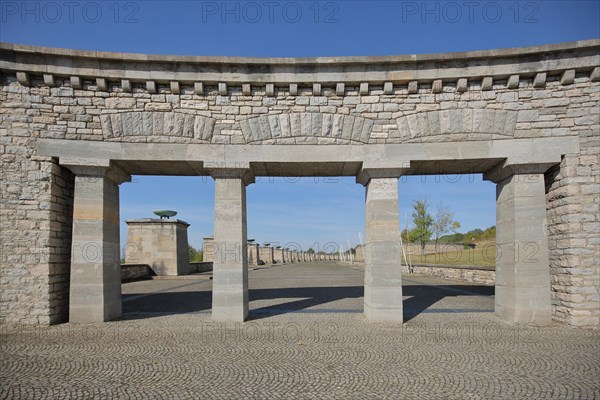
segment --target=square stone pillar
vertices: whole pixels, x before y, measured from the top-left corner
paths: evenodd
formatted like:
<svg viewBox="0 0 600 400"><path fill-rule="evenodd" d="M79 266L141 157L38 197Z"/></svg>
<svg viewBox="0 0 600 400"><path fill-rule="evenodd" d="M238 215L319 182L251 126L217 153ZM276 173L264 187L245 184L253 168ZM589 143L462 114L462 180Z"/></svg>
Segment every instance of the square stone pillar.
<svg viewBox="0 0 600 400"><path fill-rule="evenodd" d="M515 323L532 323L540 326L551 323L551 292L545 190L544 174L531 166L520 166L518 173L506 173L501 176L496 175L496 217L497 245L495 299L495 311L497 316L507 321ZM542 172L548 168L541 168Z"/></svg>
<svg viewBox="0 0 600 400"><path fill-rule="evenodd" d="M277 248L273 250L274 252L274 261L277 263L282 263L284 262L284 258L283 254L284 250L280 248Z"/></svg>
<svg viewBox="0 0 600 400"><path fill-rule="evenodd" d="M104 166L74 165L66 162L62 164L66 166L75 174L71 264L69 302L69 322L79 323L94 322L103 322L118 318L122 314L119 222L119 184L131 178L116 167L110 168L110 163L106 162Z"/></svg>
<svg viewBox="0 0 600 400"><path fill-rule="evenodd" d="M401 268L401 255L398 198L398 178L393 172L379 171L375 174L363 170L356 180L366 186L366 242L364 247L365 263L364 312L367 319L376 322L403 323L403 302Z"/></svg>
<svg viewBox="0 0 600 400"><path fill-rule="evenodd" d="M213 289L212 318L217 321L242 322L248 317L248 270L247 247L246 202L246 185L254 181L248 169L235 169L217 169L211 170L211 174L215 180L215 204L214 243L215 247L213 263Z"/></svg>
<svg viewBox="0 0 600 400"><path fill-rule="evenodd" d="M157 276L176 276L190 274L189 261L188 238L187 231L189 224L180 220L158 219L147 218L147 219L125 221L128 225L128 234L126 258L126 263L147 264Z"/></svg>
<svg viewBox="0 0 600 400"><path fill-rule="evenodd" d="M260 261L259 252L259 245L255 243L251 243L249 242L247 246L248 246L248 264L251 265L258 265L259 259Z"/></svg>
<svg viewBox="0 0 600 400"><path fill-rule="evenodd" d="M215 250L214 241L214 237L204 237L203 240L203 262L213 262L214 258Z"/></svg>
<svg viewBox="0 0 600 400"><path fill-rule="evenodd" d="M262 261L267 265L273 264L275 263L274 256L274 252L272 247L260 246L259 249L259 256Z"/></svg>
<svg viewBox="0 0 600 400"><path fill-rule="evenodd" d="M364 253L364 246L362 245L360 245L356 247L356 251L354 260L357 262L364 262L365 258Z"/></svg>

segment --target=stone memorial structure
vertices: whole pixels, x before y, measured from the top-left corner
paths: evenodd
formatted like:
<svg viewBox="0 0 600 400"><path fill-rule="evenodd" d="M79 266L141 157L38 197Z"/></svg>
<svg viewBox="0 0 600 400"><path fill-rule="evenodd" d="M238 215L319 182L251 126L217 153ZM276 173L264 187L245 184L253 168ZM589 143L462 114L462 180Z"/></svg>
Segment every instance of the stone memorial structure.
<svg viewBox="0 0 600 400"><path fill-rule="evenodd" d="M253 265L258 265L260 260L259 253L259 247L258 243L248 242L247 247L248 245L247 255L248 253L248 264Z"/></svg>
<svg viewBox="0 0 600 400"><path fill-rule="evenodd" d="M269 246L264 245L266 246L259 246L259 254L260 260L262 260L265 264L269 265L275 263L274 252L274 248Z"/></svg>
<svg viewBox="0 0 600 400"><path fill-rule="evenodd" d="M214 237L204 237L203 240L203 262L213 262L214 260L215 248Z"/></svg>
<svg viewBox="0 0 600 400"><path fill-rule="evenodd" d="M354 261L359 262L363 262L365 261L364 252L364 246L362 245L358 245L356 248L355 256L354 257Z"/></svg>
<svg viewBox="0 0 600 400"><path fill-rule="evenodd" d="M176 275L185 275L190 273L187 229L190 225L182 220L159 219L148 219L130 220L126 221L128 228L128 232L125 262L133 264L147 264L157 276Z"/></svg>
<svg viewBox="0 0 600 400"><path fill-rule="evenodd" d="M284 254L283 256L284 251L281 247L277 247L273 249L274 255L274 261L277 263L283 263L284 261Z"/></svg>
<svg viewBox="0 0 600 400"><path fill-rule="evenodd" d="M498 317L508 322L546 324L553 320L576 326L600 326L600 252L598 244L600 168L599 164L600 40L578 42L525 48L428 55L299 59L152 56L55 49L2 43L0 47L0 157L2 161L0 238L3 252L0 315L1 322L39 324L112 320L121 314L119 263L119 188L133 174L210 175L215 182L214 270L212 315L215 320L244 321L248 311L246 188L258 176L353 176L366 190L365 315L374 322L402 322L402 284L398 216L398 178L404 175L441 174L480 174L497 185L497 253L495 309Z"/></svg>

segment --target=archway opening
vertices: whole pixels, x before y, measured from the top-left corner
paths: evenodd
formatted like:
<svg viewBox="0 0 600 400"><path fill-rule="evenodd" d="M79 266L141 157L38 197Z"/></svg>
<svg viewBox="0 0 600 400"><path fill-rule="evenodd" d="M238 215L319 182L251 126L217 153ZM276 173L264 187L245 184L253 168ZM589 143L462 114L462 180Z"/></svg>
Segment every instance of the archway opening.
<svg viewBox="0 0 600 400"><path fill-rule="evenodd" d="M248 187L248 238L258 245L267 255L255 265L249 262L249 320L255 320L283 314L362 313L362 302L364 278L362 270L353 269L350 263L354 250L364 242L364 187L357 185L354 177L325 176L309 177L258 177L256 183ZM270 260L269 247L275 255L274 260ZM341 260L348 261L344 265Z"/></svg>
<svg viewBox="0 0 600 400"><path fill-rule="evenodd" d="M123 319L146 318L163 315L189 313L210 313L212 289L211 270L203 261L203 239L212 236L214 221L214 179L204 176L162 176L134 175L129 183L120 185L120 224ZM162 218L153 213L160 210L176 211L177 215L167 218Z"/></svg>

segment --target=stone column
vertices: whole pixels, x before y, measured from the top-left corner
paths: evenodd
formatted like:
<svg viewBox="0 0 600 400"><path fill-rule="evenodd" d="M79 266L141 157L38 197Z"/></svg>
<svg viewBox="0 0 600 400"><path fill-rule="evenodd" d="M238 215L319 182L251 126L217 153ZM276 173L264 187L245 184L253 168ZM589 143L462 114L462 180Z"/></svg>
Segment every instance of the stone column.
<svg viewBox="0 0 600 400"><path fill-rule="evenodd" d="M215 251L214 242L214 237L204 237L203 240L203 262L213 262L214 258Z"/></svg>
<svg viewBox="0 0 600 400"><path fill-rule="evenodd" d="M248 271L247 248L246 203L246 185L255 182L249 169L234 168L220 169L210 169L210 174L215 180L215 207L214 240L215 248L213 264L213 284L212 319L218 321L243 322L248 316Z"/></svg>
<svg viewBox="0 0 600 400"><path fill-rule="evenodd" d="M258 265L259 259L260 261L259 252L259 245L255 243L249 242L248 243L248 264L253 265Z"/></svg>
<svg viewBox="0 0 600 400"><path fill-rule="evenodd" d="M283 249L280 248L276 248L272 251L274 251L274 261L277 263L283 263Z"/></svg>
<svg viewBox="0 0 600 400"><path fill-rule="evenodd" d="M516 167L507 167L486 173L485 178L496 182L496 219L497 243L495 298L495 312L498 317L513 323L533 323L537 325L543 325L551 323L551 298L550 275L544 173L548 167L544 165L523 165Z"/></svg>
<svg viewBox="0 0 600 400"><path fill-rule="evenodd" d="M366 186L366 217L365 270L364 313L368 320L376 322L382 322L403 323L403 298L402 291L400 234L398 199L398 180L399 174L386 171L367 171L363 170L356 180Z"/></svg>
<svg viewBox="0 0 600 400"><path fill-rule="evenodd" d="M273 248L269 246L260 246L259 249L260 259L264 261L265 265L270 265L275 263L274 256Z"/></svg>
<svg viewBox="0 0 600 400"><path fill-rule="evenodd" d="M106 160L103 166L86 166L62 163L75 174L71 264L69 303L69 321L74 323L103 322L117 318L122 315L119 216L119 184L131 178Z"/></svg>
<svg viewBox="0 0 600 400"><path fill-rule="evenodd" d="M356 251L354 260L357 262L364 262L364 247L363 245L359 245L356 247Z"/></svg>

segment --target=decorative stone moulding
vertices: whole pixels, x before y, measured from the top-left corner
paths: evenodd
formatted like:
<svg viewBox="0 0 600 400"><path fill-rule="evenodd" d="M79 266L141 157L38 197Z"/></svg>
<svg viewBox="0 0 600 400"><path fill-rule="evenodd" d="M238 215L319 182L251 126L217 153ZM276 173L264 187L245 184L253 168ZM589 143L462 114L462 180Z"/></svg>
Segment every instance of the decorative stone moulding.
<svg viewBox="0 0 600 400"><path fill-rule="evenodd" d="M230 89L236 89L246 96L251 95L252 87L261 88L269 98L278 94L277 88L291 96L299 95L299 87L312 87L312 96L322 96L325 88L332 89L336 96L345 96L348 87L356 88L361 96L369 95L373 90L383 90L383 95L392 95L395 88L407 90L408 94L427 93L443 93L445 84L455 86L458 93L467 92L469 81L479 85L482 91L493 90L494 83L505 82L507 89L518 89L521 82L536 88L543 88L550 77L558 77L561 85L571 85L577 73L585 73L594 82L600 80L600 67L595 54L600 46L600 40L593 40L534 47L441 54L375 57L342 57L307 59L208 57L159 56L79 51L0 43L0 72L14 76L21 85L29 85L40 82L49 87L58 85L57 78L76 89L94 90L83 85L95 80L96 90L104 91L118 87L125 92L131 92L135 83L151 94L158 93L158 86L166 87L171 94L180 94L188 87L195 95L204 96L205 86L215 87L220 96L228 96ZM573 62L573 51L577 51L577 61ZM366 69L370 71L368 75L362 73Z"/></svg>

